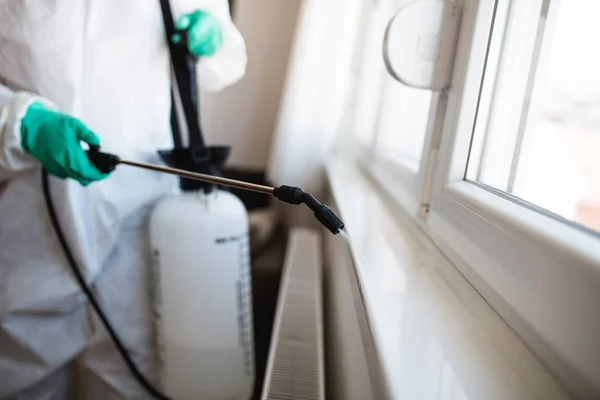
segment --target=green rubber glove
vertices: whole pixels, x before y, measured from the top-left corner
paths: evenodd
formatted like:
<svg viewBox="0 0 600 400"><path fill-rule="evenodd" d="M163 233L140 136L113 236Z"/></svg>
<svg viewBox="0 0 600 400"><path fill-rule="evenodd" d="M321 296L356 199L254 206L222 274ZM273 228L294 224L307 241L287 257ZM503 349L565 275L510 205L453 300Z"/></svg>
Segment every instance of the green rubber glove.
<svg viewBox="0 0 600 400"><path fill-rule="evenodd" d="M73 178L86 187L91 182L107 178L110 174L102 173L92 165L80 143L82 141L90 145L100 145L100 138L95 134L81 121L73 117L46 109L42 104L36 102L29 107L21 121L21 143L25 151L37 158L50 174L63 178Z"/></svg>
<svg viewBox="0 0 600 400"><path fill-rule="evenodd" d="M182 16L177 21L175 25L176 29L181 30L187 30L188 42L188 48L191 53L196 56L211 56L215 54L221 46L223 41L222 32L219 22L211 15L201 10L197 10L193 12ZM180 34L174 34L171 39L175 43L179 43L182 39Z"/></svg>

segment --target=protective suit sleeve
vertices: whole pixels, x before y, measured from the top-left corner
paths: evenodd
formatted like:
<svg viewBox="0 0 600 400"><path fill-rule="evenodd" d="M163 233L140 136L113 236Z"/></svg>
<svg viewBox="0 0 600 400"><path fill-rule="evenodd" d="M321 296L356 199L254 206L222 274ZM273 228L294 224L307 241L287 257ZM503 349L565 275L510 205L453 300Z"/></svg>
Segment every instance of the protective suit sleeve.
<svg viewBox="0 0 600 400"><path fill-rule="evenodd" d="M227 0L185 0L184 5L185 9L178 15L176 15L176 19L183 14L191 12L199 9L211 14L215 18L219 21L222 32L222 45L214 55L200 58L197 65L197 80L199 88L205 90L213 92L222 90L226 87L235 83L245 75L247 60L246 45L241 34L235 26L231 18L228 2Z"/></svg>
<svg viewBox="0 0 600 400"><path fill-rule="evenodd" d="M37 101L51 108L57 108L52 103L31 93L23 92L14 92L0 84L0 182L5 181L20 172L40 164L38 161L24 150L21 143L21 120L32 103Z"/></svg>

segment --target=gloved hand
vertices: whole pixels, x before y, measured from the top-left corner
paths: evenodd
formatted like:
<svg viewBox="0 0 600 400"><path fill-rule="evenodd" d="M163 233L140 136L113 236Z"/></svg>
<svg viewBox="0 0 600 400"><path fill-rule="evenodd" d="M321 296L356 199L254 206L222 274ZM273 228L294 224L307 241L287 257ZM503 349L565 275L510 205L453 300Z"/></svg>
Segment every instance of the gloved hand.
<svg viewBox="0 0 600 400"><path fill-rule="evenodd" d="M73 178L85 186L92 182L106 178L110 175L102 173L92 165L80 143L82 141L90 145L100 145L100 138L95 134L81 121L73 117L46 109L42 104L36 102L30 106L21 121L21 143L25 151L37 158L50 174L63 178Z"/></svg>
<svg viewBox="0 0 600 400"><path fill-rule="evenodd" d="M188 39L188 48L191 53L196 56L211 56L217 52L221 46L223 41L223 37L220 23L213 16L206 12L201 10L197 10L193 12L182 16L177 21L175 25L176 29L181 30L186 30ZM180 34L174 34L171 39L175 43L179 43L182 39Z"/></svg>

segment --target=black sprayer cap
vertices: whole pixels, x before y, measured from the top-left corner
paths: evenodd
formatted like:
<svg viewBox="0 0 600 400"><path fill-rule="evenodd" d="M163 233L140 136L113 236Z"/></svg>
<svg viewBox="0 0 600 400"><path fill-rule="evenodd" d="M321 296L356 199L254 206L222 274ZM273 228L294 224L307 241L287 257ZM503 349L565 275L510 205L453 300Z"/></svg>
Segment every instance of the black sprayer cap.
<svg viewBox="0 0 600 400"><path fill-rule="evenodd" d="M159 151L159 155L168 166L188 171L217 176L221 176L220 171L229 155L231 147L226 146L208 146L210 147L184 148L176 148L169 150ZM208 193L213 190L215 185L210 183L184 178L180 178L180 188L184 191L194 191L203 190Z"/></svg>

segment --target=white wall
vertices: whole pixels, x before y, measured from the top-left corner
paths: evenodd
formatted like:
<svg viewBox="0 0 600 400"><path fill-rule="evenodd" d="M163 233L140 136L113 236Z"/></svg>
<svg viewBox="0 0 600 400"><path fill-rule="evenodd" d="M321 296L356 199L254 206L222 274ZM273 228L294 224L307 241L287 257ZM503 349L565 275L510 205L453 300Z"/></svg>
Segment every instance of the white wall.
<svg viewBox="0 0 600 400"><path fill-rule="evenodd" d="M256 170L264 170L267 165L270 152L274 129L277 117L300 0L235 0L235 22L245 39L248 50L248 63L246 76L237 84L217 94L203 94L201 98L201 120L207 143L212 145L223 144L234 146L228 165Z"/></svg>
<svg viewBox="0 0 600 400"><path fill-rule="evenodd" d="M340 118L351 81L350 67L354 51L355 37L360 34L358 27L363 0L304 0L300 8L290 64L286 81L282 104L276 128L276 134L267 175L274 184L285 184L299 186L316 195L322 194L324 183L322 169L324 161L329 157L329 151L339 127Z"/></svg>

